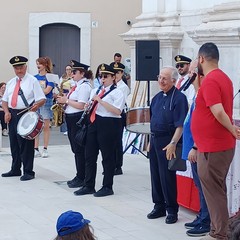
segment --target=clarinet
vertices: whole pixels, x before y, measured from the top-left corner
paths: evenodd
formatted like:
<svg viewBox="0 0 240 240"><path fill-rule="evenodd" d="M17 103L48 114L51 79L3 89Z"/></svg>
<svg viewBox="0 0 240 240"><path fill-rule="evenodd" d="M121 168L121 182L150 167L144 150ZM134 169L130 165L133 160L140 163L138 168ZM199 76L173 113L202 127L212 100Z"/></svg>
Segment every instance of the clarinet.
<svg viewBox="0 0 240 240"><path fill-rule="evenodd" d="M82 125L82 123L85 118L89 113L92 108L94 101L92 100L91 99L88 103L88 105L85 109L81 117L76 124L77 126L81 127ZM103 85L100 85L96 92L96 94L97 96L100 91Z"/></svg>

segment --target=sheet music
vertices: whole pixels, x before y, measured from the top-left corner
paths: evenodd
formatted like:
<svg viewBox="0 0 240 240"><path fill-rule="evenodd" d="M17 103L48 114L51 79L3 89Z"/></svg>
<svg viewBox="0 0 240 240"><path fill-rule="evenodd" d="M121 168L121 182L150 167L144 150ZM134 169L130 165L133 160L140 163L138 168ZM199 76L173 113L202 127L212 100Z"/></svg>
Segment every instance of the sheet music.
<svg viewBox="0 0 240 240"><path fill-rule="evenodd" d="M60 84L60 80L58 75L56 74L48 73L47 72L46 77L49 82L53 82L55 84L59 85Z"/></svg>

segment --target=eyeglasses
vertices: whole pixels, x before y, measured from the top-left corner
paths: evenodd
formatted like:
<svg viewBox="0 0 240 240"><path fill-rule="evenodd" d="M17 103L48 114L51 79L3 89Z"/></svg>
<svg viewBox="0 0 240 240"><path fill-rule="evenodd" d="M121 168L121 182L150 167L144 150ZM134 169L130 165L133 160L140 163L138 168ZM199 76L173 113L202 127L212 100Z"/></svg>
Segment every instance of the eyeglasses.
<svg viewBox="0 0 240 240"><path fill-rule="evenodd" d="M102 78L108 78L108 74L100 74L99 77Z"/></svg>
<svg viewBox="0 0 240 240"><path fill-rule="evenodd" d="M161 77L161 75L157 75L158 82L159 81L165 81L168 80L164 77Z"/></svg>
<svg viewBox="0 0 240 240"><path fill-rule="evenodd" d="M70 68L66 68L66 70L71 70L69 71L73 70Z"/></svg>
<svg viewBox="0 0 240 240"><path fill-rule="evenodd" d="M176 64L176 66L177 70L179 67L182 68L184 67L184 63L180 63Z"/></svg>

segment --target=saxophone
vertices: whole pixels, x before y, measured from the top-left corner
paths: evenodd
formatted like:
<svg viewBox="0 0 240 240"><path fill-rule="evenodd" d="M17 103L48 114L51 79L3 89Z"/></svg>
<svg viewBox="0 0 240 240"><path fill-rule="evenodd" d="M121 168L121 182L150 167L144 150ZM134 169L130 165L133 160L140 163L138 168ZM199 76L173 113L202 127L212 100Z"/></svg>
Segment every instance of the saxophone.
<svg viewBox="0 0 240 240"><path fill-rule="evenodd" d="M51 107L51 109L53 112L53 118L52 122L55 127L57 127L61 126L64 122L64 104L57 103L55 104ZM63 83L69 80L63 80L60 86L60 89L56 83L56 88L57 88L59 92L58 96L63 96Z"/></svg>

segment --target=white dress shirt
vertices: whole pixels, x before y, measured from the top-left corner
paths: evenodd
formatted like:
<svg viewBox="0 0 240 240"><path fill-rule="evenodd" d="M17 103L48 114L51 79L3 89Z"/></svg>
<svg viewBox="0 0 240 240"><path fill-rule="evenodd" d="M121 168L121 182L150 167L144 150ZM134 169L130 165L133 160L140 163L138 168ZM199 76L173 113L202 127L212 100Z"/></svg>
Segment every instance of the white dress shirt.
<svg viewBox="0 0 240 240"><path fill-rule="evenodd" d="M69 93L68 93L70 101L71 100L73 100L77 102L86 103L89 101L89 97L92 89L90 82L85 78L83 79L82 79L76 83L76 89L72 92L71 93L71 89ZM67 105L65 112L65 113L69 114L84 111L77 108L75 108L69 105Z"/></svg>
<svg viewBox="0 0 240 240"><path fill-rule="evenodd" d="M127 98L130 93L130 91L129 87L125 84L123 80L121 78L121 80L117 82L117 89L121 90L123 93L125 100L126 103L127 99Z"/></svg>
<svg viewBox="0 0 240 240"><path fill-rule="evenodd" d="M195 90L193 85L191 84L187 90L185 91L181 90L182 94L183 92L187 98L189 105L191 105L193 101L193 99L195 95ZM189 78L188 74L184 76L184 80L181 82L181 86L183 86ZM176 84L176 86L178 82L182 76L177 80Z"/></svg>
<svg viewBox="0 0 240 240"><path fill-rule="evenodd" d="M123 109L125 104L125 99L123 94L122 91L117 88L116 88L109 93L103 98L103 101L107 102L118 109L122 112ZM117 115L110 112L99 103L97 105L96 114L103 117L108 117L121 118L121 114ZM92 99L95 94L96 94L97 88L92 90L90 99ZM110 89L111 86L109 86L105 88L105 93L107 93ZM99 95L101 92L100 90Z"/></svg>
<svg viewBox="0 0 240 240"><path fill-rule="evenodd" d="M43 92L38 80L32 75L28 73L26 73L24 77L21 79L20 88L21 88L28 103L29 104L46 98ZM12 109L11 103L12 97L16 84L18 80L17 76L7 82L6 87L6 89L2 99L3 101L8 102L8 107ZM17 100L17 106L13 108L16 109L22 109L26 108L26 106L23 101L21 96L19 94Z"/></svg>

